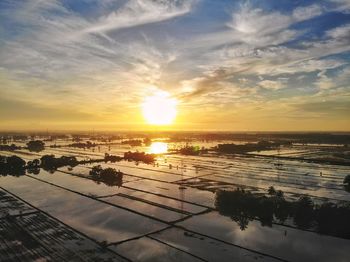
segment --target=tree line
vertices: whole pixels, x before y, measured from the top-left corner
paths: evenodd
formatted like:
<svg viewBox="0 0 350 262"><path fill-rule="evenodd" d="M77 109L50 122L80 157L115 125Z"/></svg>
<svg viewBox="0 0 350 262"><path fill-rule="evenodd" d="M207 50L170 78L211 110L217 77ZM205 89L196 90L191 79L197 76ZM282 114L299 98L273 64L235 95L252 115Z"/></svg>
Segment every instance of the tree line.
<svg viewBox="0 0 350 262"><path fill-rule="evenodd" d="M319 233L343 238L350 239L350 203L346 202L339 204L329 202L325 202L321 204L316 204L309 196L301 196L296 200L286 200L282 191L277 191L272 187L270 187L267 195L263 194L253 193L240 188L232 191L221 190L217 191L216 195L215 206L221 215L230 217L233 221L237 222L242 231L248 227L249 222L253 220L259 220L262 226L267 226L272 227L272 223L279 223L284 224L288 221L292 221L293 225L298 228L312 230Z"/></svg>
<svg viewBox="0 0 350 262"><path fill-rule="evenodd" d="M53 172L59 168L65 166L74 167L80 164L88 164L102 162L118 162L124 160L129 161L142 162L148 164L155 162L155 155L151 154L147 154L143 152L129 152L124 153L124 157L112 155L105 153L105 157L100 159L80 160L80 161L74 156L65 156L55 157L55 155L43 155L40 159L36 159L27 162L21 158L15 155L10 157L4 156L0 156L0 175L14 175L18 176L24 174L26 169L29 173L38 174L40 171L40 167L47 171Z"/></svg>

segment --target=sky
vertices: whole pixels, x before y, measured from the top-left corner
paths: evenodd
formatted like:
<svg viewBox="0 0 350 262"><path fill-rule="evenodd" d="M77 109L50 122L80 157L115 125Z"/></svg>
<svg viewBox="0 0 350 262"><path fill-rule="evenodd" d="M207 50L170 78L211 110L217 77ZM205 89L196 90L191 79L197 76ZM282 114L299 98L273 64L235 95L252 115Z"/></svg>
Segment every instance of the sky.
<svg viewBox="0 0 350 262"><path fill-rule="evenodd" d="M350 131L350 0L301 1L297 0L261 1L197 0L0 0L0 130L155 130L163 128L178 130L260 131ZM143 100L157 92L166 92L177 101L177 116L173 125L165 127L154 127L146 124L141 111Z"/></svg>

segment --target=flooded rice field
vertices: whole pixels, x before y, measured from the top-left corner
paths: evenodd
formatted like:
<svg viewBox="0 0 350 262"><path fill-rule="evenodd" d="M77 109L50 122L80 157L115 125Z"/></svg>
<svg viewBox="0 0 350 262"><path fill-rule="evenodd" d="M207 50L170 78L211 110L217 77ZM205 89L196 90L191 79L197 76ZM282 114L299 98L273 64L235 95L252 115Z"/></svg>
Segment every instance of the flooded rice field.
<svg viewBox="0 0 350 262"><path fill-rule="evenodd" d="M350 193L344 189L343 179L350 174L350 166L318 161L302 161L302 157L326 156L331 147L297 145L293 147L274 150L253 151L247 154L218 154L211 152L199 155L183 155L169 150L179 145L159 141L154 144L133 147L116 143L107 143L91 148L79 148L64 146L69 143L63 140L39 152L30 152L24 148L13 151L0 151L1 155L7 157L15 155L26 161L32 161L45 155L74 156L80 163L74 166L60 166L51 171L41 167L35 171L0 175L0 261L230 261L349 261L350 233L349 225ZM137 151L158 154L154 162L148 164L137 161L102 161L95 163L91 160L103 158L105 153L121 156L127 151ZM103 170L114 169L122 175L118 183L94 178L92 171L97 164ZM201 147L215 147L217 143L197 143Z"/></svg>

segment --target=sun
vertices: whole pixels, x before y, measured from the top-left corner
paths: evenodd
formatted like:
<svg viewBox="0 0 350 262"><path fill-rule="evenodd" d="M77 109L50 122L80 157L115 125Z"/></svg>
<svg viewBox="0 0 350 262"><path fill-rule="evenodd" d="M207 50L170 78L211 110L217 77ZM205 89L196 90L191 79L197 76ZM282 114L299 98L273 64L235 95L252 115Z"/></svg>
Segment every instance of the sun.
<svg viewBox="0 0 350 262"><path fill-rule="evenodd" d="M177 100L171 97L170 94L164 91L160 91L151 96L146 97L142 105L142 109L143 115L148 124L155 125L168 125L172 124L176 116L177 112Z"/></svg>

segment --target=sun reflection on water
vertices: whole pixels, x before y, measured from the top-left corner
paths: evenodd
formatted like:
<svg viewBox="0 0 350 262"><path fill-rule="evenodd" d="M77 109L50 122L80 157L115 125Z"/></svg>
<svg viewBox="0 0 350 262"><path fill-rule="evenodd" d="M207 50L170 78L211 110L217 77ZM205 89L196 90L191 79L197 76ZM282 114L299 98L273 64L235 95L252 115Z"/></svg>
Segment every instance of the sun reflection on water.
<svg viewBox="0 0 350 262"><path fill-rule="evenodd" d="M163 142L152 142L152 144L151 144L149 149L149 153L158 154L167 153L168 151L168 144Z"/></svg>

